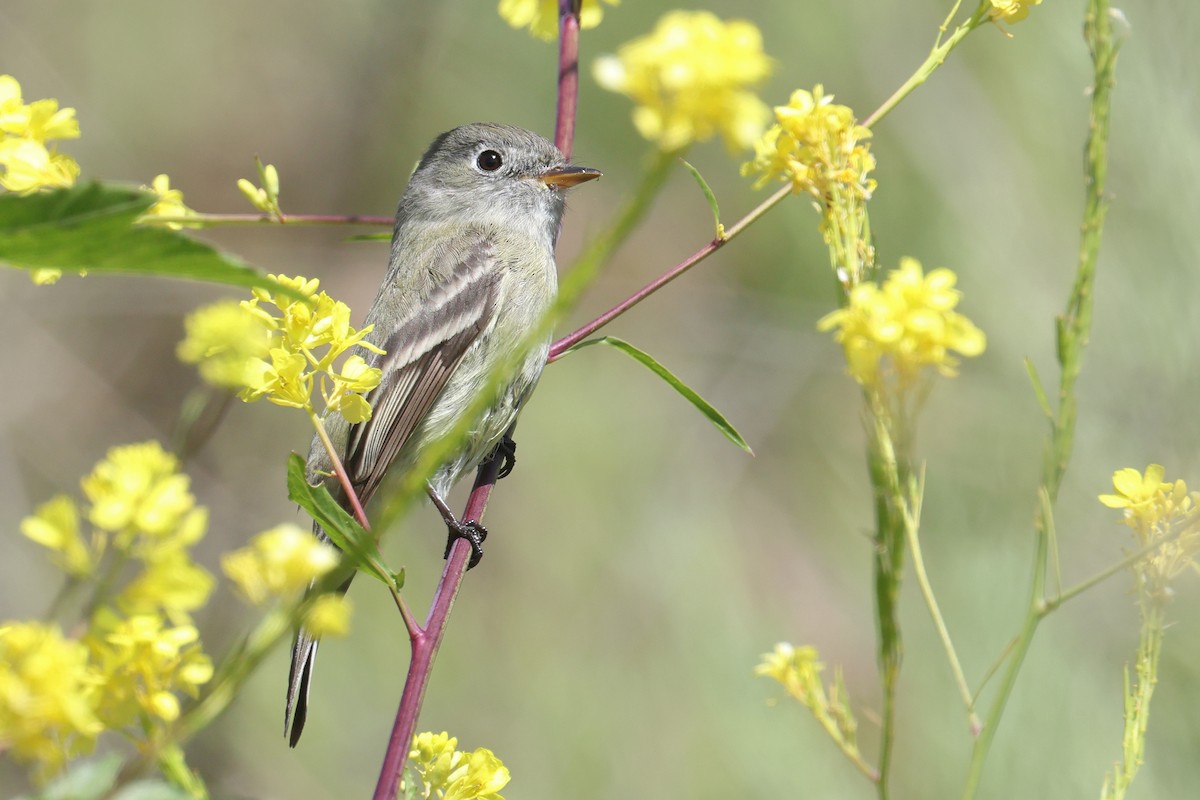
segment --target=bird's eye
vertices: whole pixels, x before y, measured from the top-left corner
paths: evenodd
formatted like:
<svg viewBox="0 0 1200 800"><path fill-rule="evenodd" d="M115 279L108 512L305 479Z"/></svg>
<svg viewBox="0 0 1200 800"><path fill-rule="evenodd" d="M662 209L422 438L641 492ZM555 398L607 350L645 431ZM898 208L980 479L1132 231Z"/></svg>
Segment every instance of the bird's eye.
<svg viewBox="0 0 1200 800"><path fill-rule="evenodd" d="M489 172L493 172L499 169L503 164L503 160L501 154L494 150L489 149L480 153L477 158L477 166L482 170Z"/></svg>

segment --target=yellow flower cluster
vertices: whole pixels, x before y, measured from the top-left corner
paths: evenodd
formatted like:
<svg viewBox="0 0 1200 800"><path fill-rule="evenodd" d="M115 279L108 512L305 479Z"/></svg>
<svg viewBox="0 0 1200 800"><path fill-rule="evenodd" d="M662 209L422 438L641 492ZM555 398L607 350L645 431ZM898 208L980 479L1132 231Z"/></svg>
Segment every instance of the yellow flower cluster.
<svg viewBox="0 0 1200 800"><path fill-rule="evenodd" d="M846 106L833 103L833 95L824 94L822 85L817 85L812 92L798 90L793 93L788 104L774 108L776 122L755 145L756 157L742 167L743 175L759 175L754 187L760 188L774 179L791 182L794 192L810 194L823 212L838 196L848 195L861 200L869 199L877 184L867 176L877 165L866 141L871 135L870 131L857 123L852 110Z"/></svg>
<svg viewBox="0 0 1200 800"><path fill-rule="evenodd" d="M64 641L55 628L17 624L8 626L0 647L0 707L0 748L9 744L20 758L37 762L39 775L50 774L107 728L149 735L154 721L175 720L180 710L177 691L193 695L212 677L212 663L203 652L189 613L206 603L215 579L191 559L190 548L206 533L207 510L197 505L186 476L179 472L178 460L154 442L112 448L81 484L88 503L82 509L66 494L53 498L20 524L22 533L49 550L53 562L77 582L92 586L90 606L93 610L81 642ZM131 579L121 587L112 578L132 567ZM9 703L18 692L23 701ZM38 669L47 675L35 680Z"/></svg>
<svg viewBox="0 0 1200 800"><path fill-rule="evenodd" d="M924 276L921 264L913 258L903 258L899 268L891 272L882 286L867 281L851 288L846 306L827 315L817 323L821 331L836 329L835 339L842 344L850 373L861 384L874 387L891 375L902 391L912 386L924 368L932 366L945 376L955 376L958 360L952 352L968 357L980 355L986 347L986 336L966 317L954 311L962 294L954 288L956 277L952 271L941 267Z"/></svg>
<svg viewBox="0 0 1200 800"><path fill-rule="evenodd" d="M336 548L295 525L286 523L257 535L247 547L224 555L221 562L223 571L232 579L246 599L257 606L271 599L293 602L315 581L337 566L341 557ZM344 594L330 593L313 599L304 618L305 629L318 638L329 636L344 636L348 631L351 606Z"/></svg>
<svg viewBox="0 0 1200 800"><path fill-rule="evenodd" d="M200 687L211 679L214 670L211 660L202 652L197 629L190 624L170 626L159 615L145 614L122 618L114 614L101 613L94 622L87 638L92 662L103 677L98 697L98 710L107 728L117 729L136 724L140 728L146 715L169 723L179 717L180 707L175 692L182 691L194 697Z"/></svg>
<svg viewBox="0 0 1200 800"><path fill-rule="evenodd" d="M272 279L302 294L306 299L302 300L256 288L252 299L241 304L270 332L268 359L256 358L250 360L244 388L238 395L248 402L264 397L276 404L313 411L312 398L315 376L321 375L320 387L326 410L339 412L352 424L370 418L371 408L362 395L377 386L381 377L380 369L368 367L361 355L348 356L337 369L333 363L354 345L382 355L382 350L362 340L374 326L356 330L349 324L350 310L346 304L332 299L324 292L318 292L319 280L272 275ZM273 305L278 315L269 310Z"/></svg>
<svg viewBox="0 0 1200 800"><path fill-rule="evenodd" d="M528 28L534 36L547 41L554 40L558 36L559 22L559 0L500 0L498 11L502 19L514 28ZM580 15L580 29L590 29L599 25L603 16L603 8L598 0L582 0ZM603 0L610 5L617 5L620 0Z"/></svg>
<svg viewBox="0 0 1200 800"><path fill-rule="evenodd" d="M57 627L36 623L12 623L0 626L0 751L10 751L16 758L37 764L37 776L44 779L61 769L68 759L89 752L104 726L97 716L95 706L96 689L102 678L88 660L88 649L82 643L64 638Z"/></svg>
<svg viewBox="0 0 1200 800"><path fill-rule="evenodd" d="M1200 551L1200 493L1188 491L1184 480L1164 481L1164 467L1151 463L1143 473L1135 468L1118 469L1113 475L1114 494L1099 495L1100 502L1111 508L1123 510L1123 522L1133 530L1139 546L1146 547L1158 542L1163 542L1152 554L1134 566L1135 572L1139 577L1139 587L1151 598L1161 602L1169 596L1168 582L1189 566L1197 570L1196 556Z"/></svg>
<svg viewBox="0 0 1200 800"><path fill-rule="evenodd" d="M270 353L271 331L254 315L250 314L236 301L228 300L217 302L194 311L185 318L185 338L177 346L177 356L185 363L196 364L202 378L212 385L236 389L244 388L257 373L255 365Z"/></svg>
<svg viewBox="0 0 1200 800"><path fill-rule="evenodd" d="M1032 6L1040 5L1042 0L990 0L991 6L990 15L993 20L1008 22L1017 22L1026 18Z"/></svg>
<svg viewBox="0 0 1200 800"><path fill-rule="evenodd" d="M222 569L236 584L248 600L257 605L272 597L285 597L297 595L308 587L312 581L326 574L338 564L340 557L337 549L296 525L285 523L256 536L247 547L222 556Z"/></svg>
<svg viewBox="0 0 1200 800"><path fill-rule="evenodd" d="M787 643L778 643L772 653L763 654L761 663L755 667L755 674L771 678L780 683L788 694L807 708L826 731L852 759L859 760L856 738L857 724L849 705L847 694L840 672L836 670L834 679L827 689L820 676L825 666L818 660L818 651L811 646L796 647Z"/></svg>
<svg viewBox="0 0 1200 800"><path fill-rule="evenodd" d="M140 189L153 193L157 199L137 221L143 224L155 224L156 218L167 217L190 217L197 216L195 211L185 206L182 190L171 188L169 175L159 174L153 180L150 186L143 185ZM186 227L201 227L195 224L173 221L159 223L170 230L180 230Z"/></svg>
<svg viewBox="0 0 1200 800"><path fill-rule="evenodd" d="M0 186L9 191L27 193L43 188L59 188L73 185L80 172L77 162L48 145L52 140L78 138L80 131L74 108L60 108L56 99L45 99L26 104L23 100L20 84L10 75L0 75Z"/></svg>
<svg viewBox="0 0 1200 800"><path fill-rule="evenodd" d="M696 141L704 141L719 133L730 151L746 150L759 137L769 118L769 108L750 90L768 78L773 62L763 53L761 32L749 21L735 20L724 22L710 12L672 11L661 18L653 32L621 47L617 54L599 58L594 65L594 77L603 88L626 95L637 104L632 117L638 132L665 151L678 150Z"/></svg>
<svg viewBox="0 0 1200 800"><path fill-rule="evenodd" d="M479 748L470 753L457 751L457 739L444 732L437 734L426 732L414 736L412 749L409 754L409 768L415 772L422 785L416 788L416 796L425 800L436 798L443 800L504 800L498 792L510 781L510 773L499 758L486 748Z"/></svg>

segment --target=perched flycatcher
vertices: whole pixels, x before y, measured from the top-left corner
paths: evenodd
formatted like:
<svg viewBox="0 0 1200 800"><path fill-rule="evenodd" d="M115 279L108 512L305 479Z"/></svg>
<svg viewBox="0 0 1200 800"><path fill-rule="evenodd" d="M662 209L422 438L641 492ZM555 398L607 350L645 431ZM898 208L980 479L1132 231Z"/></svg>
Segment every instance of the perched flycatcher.
<svg viewBox="0 0 1200 800"><path fill-rule="evenodd" d="M437 502L497 447L539 379L549 351L549 337L529 347L528 335L549 309L558 291L554 251L564 209L566 189L599 176L599 171L569 165L554 144L521 127L479 123L460 126L436 138L418 165L398 206L387 274L364 322L374 327L366 339L387 353L366 355L369 364L382 370L381 384L367 395L373 413L368 421L350 426L339 414L328 417L326 426L360 501L366 505L389 471L407 472L416 466L428 446L455 432L478 393L485 390L495 369L510 366L496 400L473 420L458 449L429 477L428 490ZM303 731L317 640L301 629L294 644L285 721L293 747ZM324 445L314 437L307 463L309 481L323 481L344 506L347 498L332 473L332 464ZM450 523L473 540L477 559L480 528L476 523Z"/></svg>

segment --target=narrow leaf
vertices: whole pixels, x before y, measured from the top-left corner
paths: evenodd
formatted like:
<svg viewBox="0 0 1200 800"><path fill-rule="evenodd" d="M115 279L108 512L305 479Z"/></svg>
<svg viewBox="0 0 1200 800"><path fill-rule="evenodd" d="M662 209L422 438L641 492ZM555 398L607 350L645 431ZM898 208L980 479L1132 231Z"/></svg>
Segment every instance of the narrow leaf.
<svg viewBox="0 0 1200 800"><path fill-rule="evenodd" d="M237 258L180 233L159 227L134 223L155 201L154 194L126 186L91 182L64 189L23 196L10 194L0 195L0 263L27 269L56 268L71 271L149 275L204 281L246 287L260 287L293 295Z"/></svg>
<svg viewBox="0 0 1200 800"><path fill-rule="evenodd" d="M1036 397L1040 407L1047 419L1053 420L1053 413L1036 368L1031 359L1027 357L1025 363Z"/></svg>
<svg viewBox="0 0 1200 800"><path fill-rule="evenodd" d="M724 227L721 222L719 209L717 200L714 193L699 171L690 163L684 159L680 159L685 166L696 180L703 192L710 207L713 216L717 239L723 240L725 237Z"/></svg>
<svg viewBox="0 0 1200 800"><path fill-rule="evenodd" d="M289 456L287 473L288 493L289 498L304 508L323 529L335 546L342 550L357 568L371 575L390 587L398 588L393 578L396 573L385 566L380 552L372 535L338 504L324 485L313 486L307 482L304 459L294 453Z"/></svg>
<svg viewBox="0 0 1200 800"><path fill-rule="evenodd" d="M629 343L616 337L606 336L583 341L572 347L568 352L592 345L603 344L613 347L629 356L649 369L661 378L696 408L729 440L751 455L753 451L743 438L726 418L713 406L650 355Z"/></svg>

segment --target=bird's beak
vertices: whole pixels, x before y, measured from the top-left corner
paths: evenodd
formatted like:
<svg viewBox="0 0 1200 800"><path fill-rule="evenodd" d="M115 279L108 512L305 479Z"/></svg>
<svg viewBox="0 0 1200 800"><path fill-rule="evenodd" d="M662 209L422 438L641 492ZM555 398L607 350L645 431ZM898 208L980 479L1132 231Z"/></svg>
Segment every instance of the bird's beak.
<svg viewBox="0 0 1200 800"><path fill-rule="evenodd" d="M603 174L597 170L589 168L569 165L564 165L549 169L537 176L537 180L553 188L568 188L599 177Z"/></svg>

